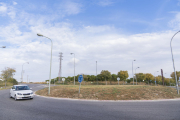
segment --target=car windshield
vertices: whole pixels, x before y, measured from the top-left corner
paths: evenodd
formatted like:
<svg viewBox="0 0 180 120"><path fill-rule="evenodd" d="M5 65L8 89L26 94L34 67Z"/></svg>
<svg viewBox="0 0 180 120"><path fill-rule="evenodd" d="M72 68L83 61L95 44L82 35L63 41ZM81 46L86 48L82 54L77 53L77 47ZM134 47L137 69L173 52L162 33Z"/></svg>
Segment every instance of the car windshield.
<svg viewBox="0 0 180 120"><path fill-rule="evenodd" d="M28 86L16 86L16 90L30 90Z"/></svg>

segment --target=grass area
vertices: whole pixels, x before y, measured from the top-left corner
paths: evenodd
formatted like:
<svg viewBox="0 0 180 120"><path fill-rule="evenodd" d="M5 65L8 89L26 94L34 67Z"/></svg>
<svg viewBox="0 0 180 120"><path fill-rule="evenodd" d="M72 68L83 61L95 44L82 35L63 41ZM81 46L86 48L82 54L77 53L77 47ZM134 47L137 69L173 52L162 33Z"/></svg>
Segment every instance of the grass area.
<svg viewBox="0 0 180 120"><path fill-rule="evenodd" d="M87 99L102 100L144 100L163 99L169 99L176 98L180 97L180 95L177 95L177 93L176 89L168 87L160 86L155 86L135 85L111 85L90 85L84 86L82 85L80 90L81 90L79 97L78 96L79 86L77 85L60 85L62 86L57 86L51 87L51 93L52 94L48 95L48 88L45 88L36 92L36 94L44 96L58 97L63 98Z"/></svg>
<svg viewBox="0 0 180 120"><path fill-rule="evenodd" d="M1 81L0 82L0 90L9 89L13 86L13 83L7 82L6 85L6 89L5 87L5 83Z"/></svg>
<svg viewBox="0 0 180 120"><path fill-rule="evenodd" d="M0 90L9 89L13 87L11 86L6 86L6 88L4 87L0 87Z"/></svg>

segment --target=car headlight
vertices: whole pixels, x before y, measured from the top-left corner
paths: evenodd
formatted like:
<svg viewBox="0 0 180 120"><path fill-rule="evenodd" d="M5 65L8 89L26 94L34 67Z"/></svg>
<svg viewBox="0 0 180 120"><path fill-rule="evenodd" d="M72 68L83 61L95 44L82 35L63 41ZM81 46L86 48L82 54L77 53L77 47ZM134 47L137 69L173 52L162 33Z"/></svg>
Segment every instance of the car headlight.
<svg viewBox="0 0 180 120"><path fill-rule="evenodd" d="M33 94L33 92L30 93Z"/></svg>
<svg viewBox="0 0 180 120"><path fill-rule="evenodd" d="M17 93L17 95L23 95L21 93Z"/></svg>

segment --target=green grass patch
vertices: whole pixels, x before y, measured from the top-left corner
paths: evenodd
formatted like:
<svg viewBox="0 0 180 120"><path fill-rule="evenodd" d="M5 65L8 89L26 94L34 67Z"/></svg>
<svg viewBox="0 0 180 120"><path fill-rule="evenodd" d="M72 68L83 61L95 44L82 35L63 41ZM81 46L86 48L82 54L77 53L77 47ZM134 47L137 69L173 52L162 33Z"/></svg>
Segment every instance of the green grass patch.
<svg viewBox="0 0 180 120"><path fill-rule="evenodd" d="M81 92L79 97L78 98L79 85L60 85L62 86L57 86L51 87L51 93L52 94L48 95L48 88L43 89L36 92L36 94L42 95L45 96L59 97L63 98L64 97L80 99L90 99L109 100L141 100L164 99L169 99L176 98L180 97L177 93L176 89L168 87L159 86L155 86L135 85L92 85L81 85Z"/></svg>

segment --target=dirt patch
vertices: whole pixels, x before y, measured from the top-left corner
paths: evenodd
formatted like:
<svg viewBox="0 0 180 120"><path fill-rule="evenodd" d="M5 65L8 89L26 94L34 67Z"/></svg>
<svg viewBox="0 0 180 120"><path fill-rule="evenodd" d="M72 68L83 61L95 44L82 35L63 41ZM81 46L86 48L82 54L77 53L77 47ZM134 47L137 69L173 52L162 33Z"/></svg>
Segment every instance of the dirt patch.
<svg viewBox="0 0 180 120"><path fill-rule="evenodd" d="M57 86L51 87L51 93L52 94L48 95L48 88L45 88L36 92L36 94L44 96L58 97L63 98L67 98L84 99L103 100L145 100L162 99L166 99L179 98L180 96L180 95L177 95L177 93L176 89L168 87L158 86L143 86L139 85L135 86L131 85L106 85L99 85L85 86L81 86L81 91L79 97L78 96L79 86L75 86L61 85L62 86Z"/></svg>

